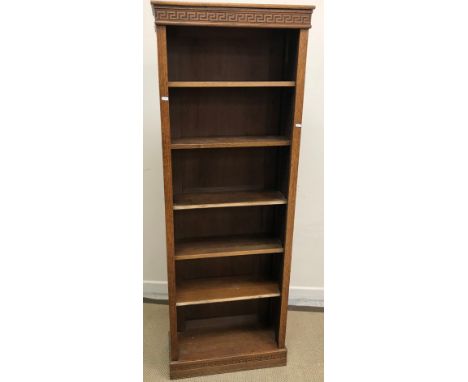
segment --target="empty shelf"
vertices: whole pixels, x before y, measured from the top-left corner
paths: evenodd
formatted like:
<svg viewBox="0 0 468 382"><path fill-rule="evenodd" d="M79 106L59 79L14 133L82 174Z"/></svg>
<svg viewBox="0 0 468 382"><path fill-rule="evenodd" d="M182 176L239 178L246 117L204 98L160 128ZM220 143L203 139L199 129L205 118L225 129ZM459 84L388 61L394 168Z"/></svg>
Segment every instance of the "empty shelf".
<svg viewBox="0 0 468 382"><path fill-rule="evenodd" d="M295 81L168 81L168 88L183 88L216 87L295 87Z"/></svg>
<svg viewBox="0 0 468 382"><path fill-rule="evenodd" d="M224 277L222 278L194 279L181 282L177 285L176 302L177 306L222 302L264 298L280 296L278 282L274 281L258 280L251 277Z"/></svg>
<svg viewBox="0 0 468 382"><path fill-rule="evenodd" d="M171 149L192 149L215 148L226 148L249 147L263 147L286 146L290 146L290 141L288 138L280 136L239 136L237 137L207 137L174 139L171 145Z"/></svg>
<svg viewBox="0 0 468 382"><path fill-rule="evenodd" d="M197 322L187 321L187 325L186 330L178 334L180 354L179 355L179 361L191 361L215 359L234 356L239 356L258 353L278 352L278 346L276 342L274 329L261 325L256 317L240 316L235 316L231 317L223 317L200 320L200 324Z"/></svg>
<svg viewBox="0 0 468 382"><path fill-rule="evenodd" d="M225 237L184 240L175 243L175 260L181 260L200 259L205 258L224 257L262 254L283 253L284 251L281 241L279 239L262 236L232 236L230 237Z"/></svg>
<svg viewBox="0 0 468 382"><path fill-rule="evenodd" d="M212 208L233 207L253 206L286 204L287 201L283 194L278 191L247 191L245 192L233 192L199 193L174 195L173 210Z"/></svg>

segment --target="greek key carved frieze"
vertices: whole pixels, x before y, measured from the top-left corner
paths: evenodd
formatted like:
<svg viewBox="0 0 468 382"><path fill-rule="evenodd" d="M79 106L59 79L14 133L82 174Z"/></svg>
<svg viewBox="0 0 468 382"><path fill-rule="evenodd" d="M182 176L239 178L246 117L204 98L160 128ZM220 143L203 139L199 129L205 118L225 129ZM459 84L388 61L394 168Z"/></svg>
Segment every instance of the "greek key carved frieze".
<svg viewBox="0 0 468 382"><path fill-rule="evenodd" d="M225 24L264 25L269 24L274 26L289 27L296 27L309 28L311 21L311 12L298 10L294 11L282 10L260 9L222 9L170 8L163 8L155 7L154 12L156 24L184 23L191 24L213 24L220 25Z"/></svg>

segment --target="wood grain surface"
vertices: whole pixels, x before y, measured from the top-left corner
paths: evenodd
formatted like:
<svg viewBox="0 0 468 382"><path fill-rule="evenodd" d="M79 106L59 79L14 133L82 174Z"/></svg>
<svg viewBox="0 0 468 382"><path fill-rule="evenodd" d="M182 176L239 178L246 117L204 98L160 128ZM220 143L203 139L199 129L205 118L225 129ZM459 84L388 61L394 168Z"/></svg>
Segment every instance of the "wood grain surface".
<svg viewBox="0 0 468 382"><path fill-rule="evenodd" d="M282 243L279 239L262 235L245 235L243 236L211 237L198 239L184 240L175 243L175 250L176 260L184 260L223 257L263 254L282 253L283 249Z"/></svg>
<svg viewBox="0 0 468 382"><path fill-rule="evenodd" d="M254 279L250 277L225 277L223 278L195 279L182 282L177 287L177 306L201 304L252 299L274 297L280 296L278 285L276 281L260 280Z"/></svg>
<svg viewBox="0 0 468 382"><path fill-rule="evenodd" d="M286 198L278 191L245 191L243 192L222 192L200 193L180 194L174 196L174 201L173 206L174 210L194 209L213 208L238 207L272 205L277 205L286 204L287 202Z"/></svg>

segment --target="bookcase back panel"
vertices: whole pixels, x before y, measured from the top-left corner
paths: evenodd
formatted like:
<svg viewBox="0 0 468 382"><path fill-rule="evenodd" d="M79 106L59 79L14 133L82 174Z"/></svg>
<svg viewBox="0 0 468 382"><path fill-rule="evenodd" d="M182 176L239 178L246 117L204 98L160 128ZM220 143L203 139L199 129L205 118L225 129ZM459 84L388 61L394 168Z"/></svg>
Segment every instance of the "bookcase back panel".
<svg viewBox="0 0 468 382"><path fill-rule="evenodd" d="M213 304L205 304L184 306L179 308L179 310L187 320L197 320L204 319L227 316L252 315L256 315L261 314L269 310L269 306L272 299L257 299L255 300L246 300L240 301L224 302Z"/></svg>
<svg viewBox="0 0 468 382"><path fill-rule="evenodd" d="M199 238L212 237L220 237L240 235L259 235L276 236L283 223L279 218L284 214L285 206L259 206L261 207L220 208L193 210L184 210L176 211L174 215L175 240Z"/></svg>
<svg viewBox="0 0 468 382"><path fill-rule="evenodd" d="M170 114L172 139L192 137L205 137L281 135L288 135L291 122L291 112L293 96L293 90L286 88L171 88L170 93Z"/></svg>
<svg viewBox="0 0 468 382"><path fill-rule="evenodd" d="M279 302L278 298L269 298L267 299L259 299L238 301L215 303L217 304L206 304L183 306L178 308L181 321L179 324L180 329L183 330L187 323L204 320L216 318L233 319L238 316L240 321L244 317L251 317L251 319L261 325L268 327L275 323L275 313L278 308Z"/></svg>
<svg viewBox="0 0 468 382"><path fill-rule="evenodd" d="M169 67L168 77L170 81L271 81L294 80L297 49L297 41L298 31L289 29L228 28L176 26L167 26L168 63Z"/></svg>
<svg viewBox="0 0 468 382"><path fill-rule="evenodd" d="M177 276L178 281L202 278L219 277L251 276L256 278L265 279L278 280L279 276L279 271L278 264L282 254L266 254L264 255L258 255L234 257L228 257L198 260L181 261L176 264Z"/></svg>
<svg viewBox="0 0 468 382"><path fill-rule="evenodd" d="M285 157L290 148L283 147L279 148L262 148L226 149L178 150L173 152L173 180L174 194L201 192L268 190L278 190L287 175L287 168L279 166L279 160Z"/></svg>

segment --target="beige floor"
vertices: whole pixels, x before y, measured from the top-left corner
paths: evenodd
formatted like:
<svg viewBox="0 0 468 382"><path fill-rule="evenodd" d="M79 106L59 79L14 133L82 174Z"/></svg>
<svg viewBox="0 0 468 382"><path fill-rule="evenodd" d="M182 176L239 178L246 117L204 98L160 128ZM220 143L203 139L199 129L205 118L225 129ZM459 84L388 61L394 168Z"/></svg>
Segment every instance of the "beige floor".
<svg viewBox="0 0 468 382"><path fill-rule="evenodd" d="M286 367L273 368L239 372L202 377L184 379L180 381L195 382L289 382L323 382L323 313L290 311L288 315L287 335L288 363ZM144 303L144 382L169 381L168 356L168 307L164 305Z"/></svg>

